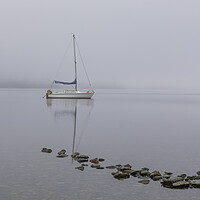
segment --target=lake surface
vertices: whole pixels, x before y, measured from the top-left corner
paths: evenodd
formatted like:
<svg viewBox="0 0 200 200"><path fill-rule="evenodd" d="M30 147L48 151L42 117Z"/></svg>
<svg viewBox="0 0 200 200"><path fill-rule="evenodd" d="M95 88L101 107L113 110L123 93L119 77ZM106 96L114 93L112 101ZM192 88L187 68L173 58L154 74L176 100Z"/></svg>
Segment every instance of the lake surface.
<svg viewBox="0 0 200 200"><path fill-rule="evenodd" d="M0 199L5 200L43 199L54 200L68 199L73 200L82 199L86 200L101 199L109 200L134 199L142 200L169 199L200 199L200 189L172 190L161 187L160 183L152 181L147 185L138 183L139 179L134 177L124 180L115 180L111 174L115 170L107 169L94 169L89 166L82 172L74 168L81 165L72 159L70 155L75 150L92 158L101 157L106 160L100 164L104 166L129 163L133 169L140 169L145 166L151 171L158 170L162 173L166 171L171 171L176 175L184 173L194 176L200 169L200 95L186 93L174 91L161 91L107 90L97 90L92 100L47 100L43 98L45 90L31 90L0 89L0 117L1 121L0 140ZM67 150L68 157L62 159L55 156L63 148ZM52 154L40 152L43 147L52 148ZM76 122L76 131L74 135L75 108L77 109Z"/></svg>

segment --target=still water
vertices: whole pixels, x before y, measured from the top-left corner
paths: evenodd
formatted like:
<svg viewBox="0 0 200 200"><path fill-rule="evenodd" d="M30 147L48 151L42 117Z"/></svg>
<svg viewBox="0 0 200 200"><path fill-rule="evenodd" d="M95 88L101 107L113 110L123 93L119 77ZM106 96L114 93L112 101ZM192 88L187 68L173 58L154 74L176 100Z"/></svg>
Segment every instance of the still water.
<svg viewBox="0 0 200 200"><path fill-rule="evenodd" d="M0 118L1 122L0 137L0 199L5 200L43 199L54 200L68 199L73 200L81 199L85 200L102 199L108 200L135 199L141 200L170 199L200 199L200 189L172 190L161 187L160 183L152 181L147 185L138 183L138 178L131 177L125 180L115 180L111 174L115 170L105 169L94 169L89 166L83 171L79 171L74 167L81 166L77 162L72 160L70 156L74 150L87 155L91 158L101 157L106 160L100 165L104 166L129 163L135 170L146 166L150 171L158 170L162 173L169 170L176 175L183 173L194 176L200 169L200 95L168 93L137 92L128 90L97 90L92 100L47 100L43 97L45 90L9 90L1 89L0 94ZM69 157L61 159L56 157L57 152L65 148ZM52 148L52 154L47 154L40 152L43 147ZM76 130L74 134L75 108L76 112Z"/></svg>

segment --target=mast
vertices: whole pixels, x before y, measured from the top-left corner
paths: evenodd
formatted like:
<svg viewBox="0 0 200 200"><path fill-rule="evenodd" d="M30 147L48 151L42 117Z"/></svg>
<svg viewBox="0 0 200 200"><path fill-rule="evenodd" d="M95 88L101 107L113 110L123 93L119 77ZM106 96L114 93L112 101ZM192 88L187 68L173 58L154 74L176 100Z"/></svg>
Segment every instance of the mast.
<svg viewBox="0 0 200 200"><path fill-rule="evenodd" d="M77 64L76 59L76 55L75 42L75 36L73 33L73 42L74 52L74 56L75 70L75 81L76 79L75 89L77 92L77 69L76 62Z"/></svg>

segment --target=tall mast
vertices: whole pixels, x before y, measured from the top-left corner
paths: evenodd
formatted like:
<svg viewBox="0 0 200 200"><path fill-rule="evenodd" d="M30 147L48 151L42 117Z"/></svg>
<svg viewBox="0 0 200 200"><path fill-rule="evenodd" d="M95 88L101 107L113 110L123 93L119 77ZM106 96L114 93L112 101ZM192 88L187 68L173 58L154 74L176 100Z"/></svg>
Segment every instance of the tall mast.
<svg viewBox="0 0 200 200"><path fill-rule="evenodd" d="M74 52L74 56L75 70L75 78L76 82L75 89L77 92L77 71L76 62L77 64L76 60L76 56L75 43L75 36L73 33L73 42Z"/></svg>

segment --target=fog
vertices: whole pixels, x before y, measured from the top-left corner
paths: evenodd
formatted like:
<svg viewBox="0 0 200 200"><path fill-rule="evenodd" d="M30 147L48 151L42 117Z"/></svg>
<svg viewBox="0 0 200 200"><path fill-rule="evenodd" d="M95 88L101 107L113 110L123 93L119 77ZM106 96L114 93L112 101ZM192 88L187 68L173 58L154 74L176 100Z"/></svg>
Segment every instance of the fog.
<svg viewBox="0 0 200 200"><path fill-rule="evenodd" d="M0 0L0 87L49 87L54 79L58 79L64 81L73 81L74 77L73 52L71 40L73 32L76 36L83 60L92 84L93 88L145 88L200 89L199 69L200 59L200 25L199 21L200 17L200 0L194 0L109 0L16 0ZM82 67L80 57L78 57L78 76L79 84L87 88L87 80Z"/></svg>

